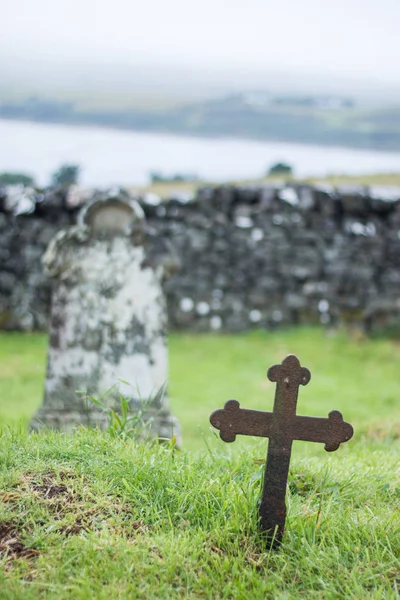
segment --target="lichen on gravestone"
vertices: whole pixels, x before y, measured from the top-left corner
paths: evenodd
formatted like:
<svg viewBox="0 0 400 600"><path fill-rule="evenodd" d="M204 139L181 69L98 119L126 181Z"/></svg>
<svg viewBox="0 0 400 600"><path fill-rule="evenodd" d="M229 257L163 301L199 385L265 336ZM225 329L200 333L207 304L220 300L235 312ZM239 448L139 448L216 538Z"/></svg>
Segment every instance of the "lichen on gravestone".
<svg viewBox="0 0 400 600"><path fill-rule="evenodd" d="M80 424L106 427L107 409L118 410L120 406L120 392L127 400L133 415L143 414L143 420L150 435L170 439L174 434L180 444L179 424L169 411L166 389L168 374L168 355L166 342L167 316L162 283L166 273L165 263L148 260L145 244L145 219L141 207L130 197L99 195L80 212L77 225L58 233L50 243L43 259L46 270L53 280L53 286L48 363L43 405L30 423L36 430L41 424L65 430ZM78 391L86 391L86 397L100 398L103 408L86 400Z"/></svg>

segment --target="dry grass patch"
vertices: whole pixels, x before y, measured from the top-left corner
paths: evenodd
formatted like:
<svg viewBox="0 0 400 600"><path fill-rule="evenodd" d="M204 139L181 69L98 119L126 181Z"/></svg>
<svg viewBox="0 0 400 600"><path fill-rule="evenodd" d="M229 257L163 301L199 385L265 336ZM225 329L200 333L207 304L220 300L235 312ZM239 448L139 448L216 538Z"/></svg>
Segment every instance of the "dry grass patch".
<svg viewBox="0 0 400 600"><path fill-rule="evenodd" d="M52 470L42 473L24 473L20 476L19 481L12 491L0 493L3 504L9 504L14 514L25 514L32 510L32 506L41 512L39 519L35 518L35 522L43 526L53 525L52 530L61 535L70 536L99 531L106 527L109 532L129 539L144 531L145 527L142 522L129 520L133 510L130 505L117 497L96 497L88 481L82 478L72 469L64 469L58 472Z"/></svg>
<svg viewBox="0 0 400 600"><path fill-rule="evenodd" d="M367 429L365 436L368 440L377 442L392 441L400 440L400 422L396 423L387 423L385 422L376 424Z"/></svg>
<svg viewBox="0 0 400 600"><path fill-rule="evenodd" d="M31 559L35 557L39 554L38 550L31 548L23 541L24 533L20 525L17 521L0 522L0 558L5 559L5 563L9 564L14 560L20 558Z"/></svg>

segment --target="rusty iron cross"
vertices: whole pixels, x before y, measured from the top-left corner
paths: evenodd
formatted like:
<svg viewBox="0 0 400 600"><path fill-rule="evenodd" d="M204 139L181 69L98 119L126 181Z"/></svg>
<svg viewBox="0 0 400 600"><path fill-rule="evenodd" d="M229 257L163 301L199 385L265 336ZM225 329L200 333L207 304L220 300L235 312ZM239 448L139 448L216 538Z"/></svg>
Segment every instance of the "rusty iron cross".
<svg viewBox="0 0 400 600"><path fill-rule="evenodd" d="M307 385L311 377L310 370L301 366L296 355L288 355L281 364L270 367L267 374L269 380L277 383L273 412L267 412L243 409L237 400L228 400L223 409L217 410L210 415L210 423L220 431L220 438L226 442L234 442L237 434L265 437L269 438L267 459L264 477L262 496L259 508L260 524L261 530L265 532L271 546L275 548L280 544L284 530L286 514L285 498L292 445L293 440L325 443L325 451L336 451L341 443L348 441L353 436L353 427L343 420L342 414L336 410L329 413L328 418L318 418L296 415L296 409L299 385Z"/></svg>

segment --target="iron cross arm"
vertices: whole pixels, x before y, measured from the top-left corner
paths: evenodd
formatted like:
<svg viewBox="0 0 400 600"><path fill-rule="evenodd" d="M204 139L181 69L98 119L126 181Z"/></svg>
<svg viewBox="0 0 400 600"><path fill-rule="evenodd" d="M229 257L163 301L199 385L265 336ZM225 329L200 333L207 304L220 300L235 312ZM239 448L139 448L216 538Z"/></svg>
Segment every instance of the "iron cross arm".
<svg viewBox="0 0 400 600"><path fill-rule="evenodd" d="M225 403L224 408L213 412L210 418L211 424L220 431L220 438L226 442L234 442L237 435L246 435L262 437L288 438L292 440L306 441L324 443L326 451L336 451L341 443L348 441L353 436L353 429L351 425L343 420L342 414L338 411L331 411L327 418L301 416L289 417L286 421L275 417L274 413L240 408L239 402L235 400L230 400Z"/></svg>

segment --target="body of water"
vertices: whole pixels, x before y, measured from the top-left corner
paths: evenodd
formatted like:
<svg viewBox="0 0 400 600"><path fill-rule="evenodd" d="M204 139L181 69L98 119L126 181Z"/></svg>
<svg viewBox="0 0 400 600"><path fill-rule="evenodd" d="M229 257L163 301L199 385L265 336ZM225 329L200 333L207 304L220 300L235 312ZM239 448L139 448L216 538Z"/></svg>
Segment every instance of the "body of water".
<svg viewBox="0 0 400 600"><path fill-rule="evenodd" d="M400 171L400 152L379 152L281 142L255 141L240 139L226 139L198 138L91 127L36 123L4 120L0 120L0 171L19 171L32 174L39 185L48 185L51 174L63 163L78 163L82 169L81 183L90 186L130 185L147 184L150 171L158 171L166 175L181 173L195 174L202 179L216 182L236 179L257 178L264 176L270 165L280 160L292 164L296 177L314 176L321 177L331 174L362 174Z"/></svg>

